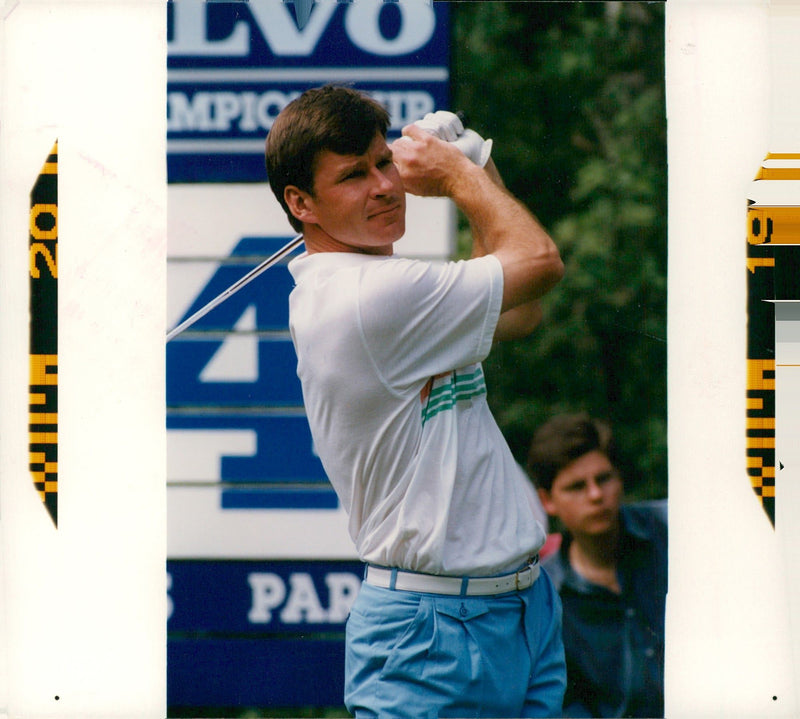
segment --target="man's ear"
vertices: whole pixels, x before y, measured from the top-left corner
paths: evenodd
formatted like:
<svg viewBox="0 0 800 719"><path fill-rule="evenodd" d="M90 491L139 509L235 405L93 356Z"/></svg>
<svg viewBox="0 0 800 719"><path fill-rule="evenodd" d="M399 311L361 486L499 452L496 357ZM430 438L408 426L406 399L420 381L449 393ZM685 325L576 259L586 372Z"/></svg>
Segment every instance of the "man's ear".
<svg viewBox="0 0 800 719"><path fill-rule="evenodd" d="M550 492L542 488L537 488L537 493L539 497L541 503L548 515L552 516L556 516L555 508L551 498Z"/></svg>
<svg viewBox="0 0 800 719"><path fill-rule="evenodd" d="M314 204L313 199L309 193L304 191L293 185L287 185L284 190L284 199L292 215L301 222L305 224L313 224L318 221L314 212Z"/></svg>

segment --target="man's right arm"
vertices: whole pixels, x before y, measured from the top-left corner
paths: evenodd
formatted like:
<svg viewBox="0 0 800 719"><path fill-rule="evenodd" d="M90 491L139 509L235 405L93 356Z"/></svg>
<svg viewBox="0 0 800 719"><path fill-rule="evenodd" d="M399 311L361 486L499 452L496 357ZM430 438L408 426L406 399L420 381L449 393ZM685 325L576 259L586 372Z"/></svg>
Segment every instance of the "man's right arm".
<svg viewBox="0 0 800 719"><path fill-rule="evenodd" d="M407 191L417 195L450 197L465 215L473 230L474 241L479 244L474 254L493 254L503 266L504 282L502 312L534 301L551 289L563 277L563 264L555 244L529 211L484 169L471 162L458 149L411 124L402 130L405 140L398 140L392 146L394 157Z"/></svg>

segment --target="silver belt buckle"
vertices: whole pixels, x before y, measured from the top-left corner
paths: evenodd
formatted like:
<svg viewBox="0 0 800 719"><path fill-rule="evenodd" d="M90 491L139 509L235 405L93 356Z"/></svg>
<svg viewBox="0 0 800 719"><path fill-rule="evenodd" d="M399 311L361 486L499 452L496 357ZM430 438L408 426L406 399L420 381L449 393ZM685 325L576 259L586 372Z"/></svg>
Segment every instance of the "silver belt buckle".
<svg viewBox="0 0 800 719"><path fill-rule="evenodd" d="M522 587L521 578L523 574L528 573L529 579L533 571L532 567L529 565L523 569L516 572L515 577L515 587L516 591L521 591L521 590L530 586L530 582Z"/></svg>

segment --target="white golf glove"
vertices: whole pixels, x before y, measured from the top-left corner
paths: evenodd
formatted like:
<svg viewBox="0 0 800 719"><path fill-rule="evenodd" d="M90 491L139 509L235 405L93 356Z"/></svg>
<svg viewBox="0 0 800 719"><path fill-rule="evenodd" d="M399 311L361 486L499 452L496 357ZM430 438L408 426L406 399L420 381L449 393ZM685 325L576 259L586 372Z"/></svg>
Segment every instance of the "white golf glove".
<svg viewBox="0 0 800 719"><path fill-rule="evenodd" d="M470 129L465 129L454 143L468 158L481 167L484 167L490 158L493 141L490 139L485 140L476 132Z"/></svg>
<svg viewBox="0 0 800 719"><path fill-rule="evenodd" d="M485 140L476 132L470 129L465 129L459 117L454 113L446 111L439 111L426 114L421 120L417 120L414 124L443 140L454 144L473 162L482 167L487 163L491 153L492 139Z"/></svg>
<svg viewBox="0 0 800 719"><path fill-rule="evenodd" d="M414 124L420 127L424 130L447 142L454 142L464 131L464 127L459 117L454 113L446 111L439 111L432 113L427 113L421 120L417 120Z"/></svg>

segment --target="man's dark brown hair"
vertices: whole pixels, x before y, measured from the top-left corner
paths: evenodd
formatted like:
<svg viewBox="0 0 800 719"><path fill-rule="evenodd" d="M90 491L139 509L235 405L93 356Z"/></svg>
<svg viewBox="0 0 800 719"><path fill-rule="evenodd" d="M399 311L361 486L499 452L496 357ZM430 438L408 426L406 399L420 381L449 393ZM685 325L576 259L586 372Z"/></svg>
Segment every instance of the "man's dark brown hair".
<svg viewBox="0 0 800 719"><path fill-rule="evenodd" d="M549 492L552 487L553 480L560 471L574 460L594 450L600 451L608 457L612 464L616 465L616 451L610 426L601 420L590 417L587 413L558 415L539 427L534 433L527 458L527 471L536 486Z"/></svg>
<svg viewBox="0 0 800 719"><path fill-rule="evenodd" d="M365 153L378 133L385 137L390 121L388 113L382 105L365 94L344 86L327 85L308 90L287 105L279 114L269 132L266 140L265 161L268 178L271 188L295 230L302 231L302 224L291 213L284 199L284 191L287 185L293 185L314 196L313 182L317 158L321 152L328 151L343 155L360 155Z"/></svg>

